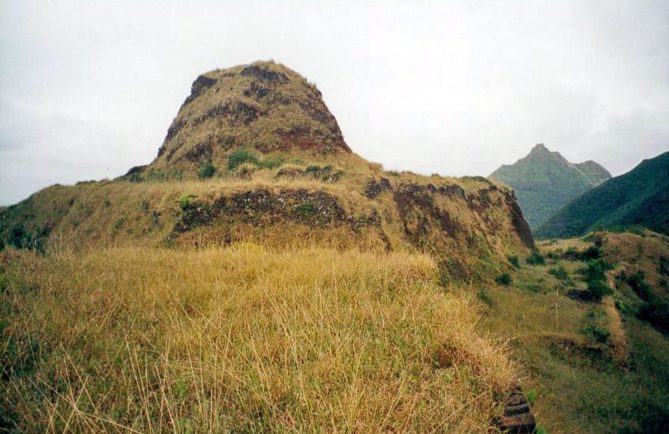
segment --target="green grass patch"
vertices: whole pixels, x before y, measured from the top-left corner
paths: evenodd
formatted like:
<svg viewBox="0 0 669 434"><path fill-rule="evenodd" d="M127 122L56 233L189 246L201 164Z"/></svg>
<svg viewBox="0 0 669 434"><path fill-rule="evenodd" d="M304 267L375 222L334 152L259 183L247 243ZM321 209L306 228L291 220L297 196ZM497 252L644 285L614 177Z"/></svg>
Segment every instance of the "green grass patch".
<svg viewBox="0 0 669 434"><path fill-rule="evenodd" d="M231 153L228 157L228 170L235 170L239 166L245 163L249 163L257 165L259 161L258 157L250 151L245 149L237 149Z"/></svg>
<svg viewBox="0 0 669 434"><path fill-rule="evenodd" d="M543 255L538 251L533 251L531 255L530 256L526 258L526 263L530 265L545 265L545 259Z"/></svg>
<svg viewBox="0 0 669 434"><path fill-rule="evenodd" d="M197 175L199 179L207 179L213 177L216 172L216 167L211 163L206 163L201 166L200 167L197 172Z"/></svg>
<svg viewBox="0 0 669 434"><path fill-rule="evenodd" d="M508 273L504 273L495 278L495 282L500 285L505 286L509 286L512 282L512 278L510 274Z"/></svg>
<svg viewBox="0 0 669 434"><path fill-rule="evenodd" d="M521 266L519 257L515 255L511 255L507 257L507 258L510 264L516 268L519 269Z"/></svg>

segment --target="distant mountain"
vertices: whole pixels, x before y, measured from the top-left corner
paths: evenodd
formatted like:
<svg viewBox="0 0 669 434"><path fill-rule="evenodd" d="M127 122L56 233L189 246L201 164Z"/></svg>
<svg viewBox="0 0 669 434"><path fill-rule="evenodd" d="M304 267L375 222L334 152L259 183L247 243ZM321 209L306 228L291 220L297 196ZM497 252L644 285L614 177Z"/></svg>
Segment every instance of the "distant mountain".
<svg viewBox="0 0 669 434"><path fill-rule="evenodd" d="M570 203L536 230L536 235L542 238L574 236L583 234L592 229L631 225L641 225L658 232L669 234L669 151L654 158L645 160L628 173L612 179L589 191Z"/></svg>
<svg viewBox="0 0 669 434"><path fill-rule="evenodd" d="M559 152L552 152L542 144L537 144L527 156L510 165L503 165L489 175L489 179L501 182L513 188L525 218L533 229L538 227L573 199L592 188L611 178L610 173L600 165L593 161L576 164L570 163Z"/></svg>

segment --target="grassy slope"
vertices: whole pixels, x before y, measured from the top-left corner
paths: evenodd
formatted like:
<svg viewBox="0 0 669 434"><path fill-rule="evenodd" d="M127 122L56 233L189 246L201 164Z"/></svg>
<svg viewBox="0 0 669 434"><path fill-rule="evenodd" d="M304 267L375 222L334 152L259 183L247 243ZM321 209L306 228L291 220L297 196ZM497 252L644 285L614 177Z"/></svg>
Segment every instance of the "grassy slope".
<svg viewBox="0 0 669 434"><path fill-rule="evenodd" d="M282 150L299 151L300 147L308 148L313 152L303 153L310 160L326 154L336 154L338 158L360 158L350 153L335 119L324 104L320 91L297 72L275 62L256 62L252 64L210 71L200 76L214 80L213 84L188 98L179 110L158 156L150 165L151 169L172 177L177 173L193 176L199 165L205 162L210 162L222 169L230 152L235 149L246 148L269 153ZM261 76L243 75L244 70L255 69ZM277 74L276 79L261 78L263 74ZM203 153L195 151L197 147L207 150ZM251 111L257 114L245 120Z"/></svg>
<svg viewBox="0 0 669 434"><path fill-rule="evenodd" d="M386 248L386 240L395 251L416 250L432 251L441 258L456 259L468 269L483 273L500 270L499 262L512 252L526 250L513 226L508 206L508 193L503 189L488 191L493 185L483 178L445 178L437 176L426 177L408 173L385 172L377 165L361 161L351 154L351 159L341 158L331 171L341 173L341 178L335 182L320 181L307 173L308 165L288 164L272 169L257 169L243 177L235 170L217 173L213 178L200 181L152 181L133 183L121 180L84 183L73 186L54 186L37 193L27 200L0 213L0 240L9 238L13 228L22 223L31 234L49 233L45 236L48 246L85 248L93 246L164 246L167 241L186 247L224 244L225 239L254 242L275 247L317 245L346 249L353 247L379 251ZM173 230L184 214L180 206L180 197L193 194L197 203L213 203L220 197L260 190L277 192L302 190L325 193L335 198L352 221L378 213L385 239L379 235L378 228L369 225L355 231L347 221L336 226L315 227L291 220L269 225L241 223L243 215L228 222L221 219L179 234L172 240ZM440 216L448 216L457 227L455 236L444 236L438 222L426 223L420 210L414 207L405 220L415 234L425 231L425 241L421 244L408 238L392 192L386 191L371 199L365 195L368 180L386 177L397 191L402 185L431 186L461 188L466 197L429 197L429 204L439 207ZM279 173L287 168L297 170L299 174L293 177L280 177ZM249 204L250 212L257 206L262 215L261 204ZM425 223L434 225L424 230Z"/></svg>
<svg viewBox="0 0 669 434"><path fill-rule="evenodd" d="M485 432L500 409L498 400L511 384L513 370L503 347L478 332L476 311L465 299L436 286L436 265L428 256L397 253L379 255L318 249L269 253L256 245L241 245L231 248L181 252L141 248L121 248L75 254L62 251L43 258L27 252L6 251L2 257L3 290L0 294L3 375L0 389L1 423L4 428L17 422L19 430L35 432L155 432L258 431L354 432L398 431Z"/></svg>
<svg viewBox="0 0 669 434"><path fill-rule="evenodd" d="M512 287L489 287L483 296L490 304L483 321L487 329L511 340L514 357L527 377L523 382L526 391L532 389L538 397L534 410L539 420L552 433L579 433L626 432L651 432L659 414L669 418L669 403L665 399L669 392L669 341L648 324L637 319L634 314L641 301L628 287L619 284L613 297L627 307L622 312L622 331L629 342L627 368L616 362L616 350L611 343L616 335L615 324L607 314L610 305L575 300L567 296L570 290L583 290L586 286L577 272L585 263L560 259L547 259L546 265L524 265L512 274ZM624 266L630 273L640 269L647 271L648 280L656 289L660 278L656 273L658 257L669 252L669 242L657 235L644 237L628 234L609 234L603 248L604 257L617 263L616 273ZM556 243L546 243L540 246L543 253L563 251L572 246L582 251L591 244L580 240L569 240ZM558 266L565 267L571 282L557 278L547 271ZM588 329L608 330L611 335L604 343L597 341Z"/></svg>
<svg viewBox="0 0 669 434"><path fill-rule="evenodd" d="M541 238L574 236L581 235L594 228L609 228L620 225L640 225L648 227L658 232L669 233L669 151L654 158L645 160L628 173L612 179L582 195L567 205L558 213L536 230L535 235Z"/></svg>

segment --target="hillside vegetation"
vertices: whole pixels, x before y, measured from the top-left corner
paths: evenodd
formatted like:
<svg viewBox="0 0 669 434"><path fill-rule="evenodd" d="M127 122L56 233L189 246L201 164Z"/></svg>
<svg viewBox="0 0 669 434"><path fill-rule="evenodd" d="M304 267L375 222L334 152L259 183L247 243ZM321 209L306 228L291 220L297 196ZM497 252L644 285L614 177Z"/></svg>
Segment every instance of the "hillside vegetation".
<svg viewBox="0 0 669 434"><path fill-rule="evenodd" d="M572 164L557 152L551 152L542 144L537 144L527 156L510 165L504 165L489 175L489 179L501 182L511 187L514 191L524 215L533 230L537 228L566 204L583 193L609 179L611 175L600 165L592 161L576 164Z"/></svg>
<svg viewBox="0 0 669 434"><path fill-rule="evenodd" d="M513 358L519 367L519 374L524 376L524 390L536 397L533 412L550 433L664 433L669 424L669 343L666 326L669 316L669 238L648 231L640 234L599 232L584 239L572 239L539 243L541 261L533 257L513 259L517 265L509 274L509 284L478 289L479 297L488 306L482 323L490 332L510 340Z"/></svg>
<svg viewBox="0 0 669 434"><path fill-rule="evenodd" d="M203 73L196 79L153 163L135 167L119 179L51 186L0 212L0 319L1 352L0 429L19 432L494 432L507 419L506 400L519 394L515 365L509 361L506 344L481 333L477 300L460 285L487 282L510 270L508 255L529 255L536 243L511 190L480 177L447 178L386 170L352 153L316 87L290 69L269 61Z"/></svg>
<svg viewBox="0 0 669 434"><path fill-rule="evenodd" d="M257 152L267 156L262 161L269 165L280 163L282 152L309 151L303 157L349 154L346 158L363 160L351 152L334 117L323 102L321 92L298 73L280 64L269 61L211 71L201 75L193 82L190 94L183 104L168 130L164 141L151 165L133 168L127 176L163 177L174 178L194 176L205 164L220 171L230 163L230 156L240 149Z"/></svg>
<svg viewBox="0 0 669 434"><path fill-rule="evenodd" d="M669 234L669 151L654 158L645 160L628 173L614 178L584 194L566 206L536 230L535 235L540 238L563 237L582 235L593 229L602 229L636 225L646 227L661 233Z"/></svg>
<svg viewBox="0 0 669 434"><path fill-rule="evenodd" d="M154 162L133 168L126 175L113 181L81 182L74 186L51 186L0 212L0 250L3 245L47 251L49 247L82 249L92 246L206 247L227 246L237 242L252 242L268 246L355 248L372 251L414 251L431 253L437 260L444 278L491 276L501 269L508 254L522 254L535 245L530 230L510 190L480 177L449 178L388 171L355 155L347 146L337 124L314 85L289 68L271 61L212 71L198 77L170 128Z"/></svg>
<svg viewBox="0 0 669 434"><path fill-rule="evenodd" d="M377 254L319 249L271 252L249 243L228 248L184 251L138 248L99 249L86 253L55 252L46 257L10 250L0 256L2 363L0 427L26 432L377 432L487 432L513 379L513 368L502 345L484 337L477 329L478 314L469 301L437 285L437 266L431 257L414 254Z"/></svg>

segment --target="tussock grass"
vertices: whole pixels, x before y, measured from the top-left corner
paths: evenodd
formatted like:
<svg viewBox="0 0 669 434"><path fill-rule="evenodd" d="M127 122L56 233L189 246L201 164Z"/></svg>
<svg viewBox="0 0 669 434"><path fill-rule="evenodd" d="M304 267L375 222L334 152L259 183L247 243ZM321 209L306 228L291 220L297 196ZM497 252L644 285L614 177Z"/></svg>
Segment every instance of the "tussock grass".
<svg viewBox="0 0 669 434"><path fill-rule="evenodd" d="M490 419L500 411L498 400L512 383L513 370L503 346L480 335L476 328L478 313L468 300L435 284L436 264L426 255L398 253L379 255L318 249L274 253L250 243L229 248L183 251L136 248L119 248L80 253L60 252L41 257L28 252L7 251L3 257L4 290L1 295L3 378L0 390L3 424L32 432L246 432L250 431L351 432L484 432L490 429Z"/></svg>

